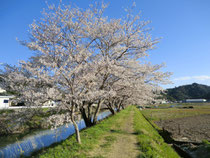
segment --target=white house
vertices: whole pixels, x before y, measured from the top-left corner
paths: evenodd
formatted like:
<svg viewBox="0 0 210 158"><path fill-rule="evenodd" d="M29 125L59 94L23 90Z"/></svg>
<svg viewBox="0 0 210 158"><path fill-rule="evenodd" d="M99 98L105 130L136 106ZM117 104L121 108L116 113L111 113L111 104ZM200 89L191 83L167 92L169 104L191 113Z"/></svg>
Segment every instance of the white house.
<svg viewBox="0 0 210 158"><path fill-rule="evenodd" d="M206 99L186 99L186 102L189 103L193 103L206 102Z"/></svg>
<svg viewBox="0 0 210 158"><path fill-rule="evenodd" d="M15 97L13 96L0 96L0 109L5 109L9 108L10 103L9 99Z"/></svg>

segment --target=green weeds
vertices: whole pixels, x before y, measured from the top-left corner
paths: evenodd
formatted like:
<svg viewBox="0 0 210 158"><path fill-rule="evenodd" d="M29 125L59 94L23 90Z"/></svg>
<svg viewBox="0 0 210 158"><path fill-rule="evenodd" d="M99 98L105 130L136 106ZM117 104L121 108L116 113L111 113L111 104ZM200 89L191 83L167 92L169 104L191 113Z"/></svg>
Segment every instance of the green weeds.
<svg viewBox="0 0 210 158"><path fill-rule="evenodd" d="M69 138L62 142L53 145L48 148L42 150L33 154L32 157L49 158L49 157L60 158L85 158L90 156L89 153L92 150L99 144L104 135L104 139L105 141L101 146L105 148L109 148L114 141L116 140L115 136L110 135L108 134L112 133L111 126L112 128L113 124L117 124L125 117L129 114L127 109L123 111L102 121L98 124L90 128L80 131L82 144L77 143L75 135L70 136ZM98 157L103 157L99 155Z"/></svg>
<svg viewBox="0 0 210 158"><path fill-rule="evenodd" d="M134 111L134 123L135 133L137 137L139 144L139 149L141 152L140 158L177 158L179 157L175 151L169 146L165 143L162 138L158 133L144 118L138 109L132 106L131 106L117 114L102 121L95 126L86 129L81 131L81 136L82 144L78 144L76 140L75 135L71 136L67 139L61 143L55 144L48 148L42 150L36 153L34 153L32 157L36 157L47 158L51 157L58 158L82 158L91 157L90 152L95 150L98 147L105 148L104 152L109 152L111 145L116 141L118 133L119 134L123 132L117 129L113 129L114 126L120 126L126 118L130 115L130 110ZM100 154L94 157L101 158L105 155L99 153Z"/></svg>
<svg viewBox="0 0 210 158"><path fill-rule="evenodd" d="M141 151L142 152L140 156L138 157L145 158L177 158L179 157L177 153L169 146L165 143L163 139L158 133L145 119L140 112L136 109L135 108L134 121L134 129L137 134L138 134L137 136L139 144L139 148Z"/></svg>

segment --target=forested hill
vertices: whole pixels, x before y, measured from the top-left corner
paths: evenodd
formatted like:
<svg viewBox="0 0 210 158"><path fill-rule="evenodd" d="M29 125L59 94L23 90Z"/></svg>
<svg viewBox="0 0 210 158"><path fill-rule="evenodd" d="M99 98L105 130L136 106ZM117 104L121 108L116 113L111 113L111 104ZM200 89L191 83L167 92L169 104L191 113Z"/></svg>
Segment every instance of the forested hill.
<svg viewBox="0 0 210 158"><path fill-rule="evenodd" d="M194 99L210 99L210 86L194 83L193 84L187 85L185 85L169 89L167 89L167 99L170 100L177 100Z"/></svg>

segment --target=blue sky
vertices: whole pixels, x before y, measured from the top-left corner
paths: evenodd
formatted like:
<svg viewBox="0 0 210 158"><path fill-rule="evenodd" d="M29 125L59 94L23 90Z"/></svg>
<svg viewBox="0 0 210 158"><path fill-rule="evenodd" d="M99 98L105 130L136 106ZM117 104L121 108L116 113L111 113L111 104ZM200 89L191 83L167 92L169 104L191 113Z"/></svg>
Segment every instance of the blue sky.
<svg viewBox="0 0 210 158"><path fill-rule="evenodd" d="M189 84L195 82L210 85L210 0L135 0L136 4L135 13L141 11L143 20L149 20L153 22L149 26L153 29L151 33L154 38L162 37L162 38L156 49L150 52L151 56L147 59L155 64L159 64L163 62L167 65L163 70L173 72L171 79L174 83L163 87L166 88L173 87L185 84ZM16 38L27 41L29 25L33 22L33 18L37 20L41 17L41 12L43 8L46 8L45 0L0 0L0 63L8 63L13 65L18 63L19 60L27 60L33 53L25 47L19 44L16 40ZM111 18L120 18L124 13L124 8L132 5L132 0L104 0L105 3L109 3L109 6L104 14ZM76 5L81 8L87 8L89 4L93 2L92 0L63 0L63 3ZM58 4L59 0L48 0L49 5L53 3Z"/></svg>

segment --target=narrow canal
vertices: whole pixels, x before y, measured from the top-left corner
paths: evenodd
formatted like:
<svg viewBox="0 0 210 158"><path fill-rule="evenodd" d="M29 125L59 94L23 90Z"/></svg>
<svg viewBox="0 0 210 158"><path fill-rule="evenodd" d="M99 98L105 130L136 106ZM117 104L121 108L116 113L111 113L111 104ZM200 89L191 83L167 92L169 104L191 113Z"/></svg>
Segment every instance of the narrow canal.
<svg viewBox="0 0 210 158"><path fill-rule="evenodd" d="M61 142L61 141L66 139L71 135L75 133L74 126L71 124L67 124L69 125L64 125L59 127L59 128L52 130L45 130L38 132L35 135L34 133L23 139L16 142L0 148L0 158L17 158L21 156L30 156L32 153L41 149L49 146L55 143ZM105 111L99 115L97 119L100 120L101 120L107 117L111 114L109 111ZM84 121L85 120L81 120L77 123L80 130L86 128Z"/></svg>

